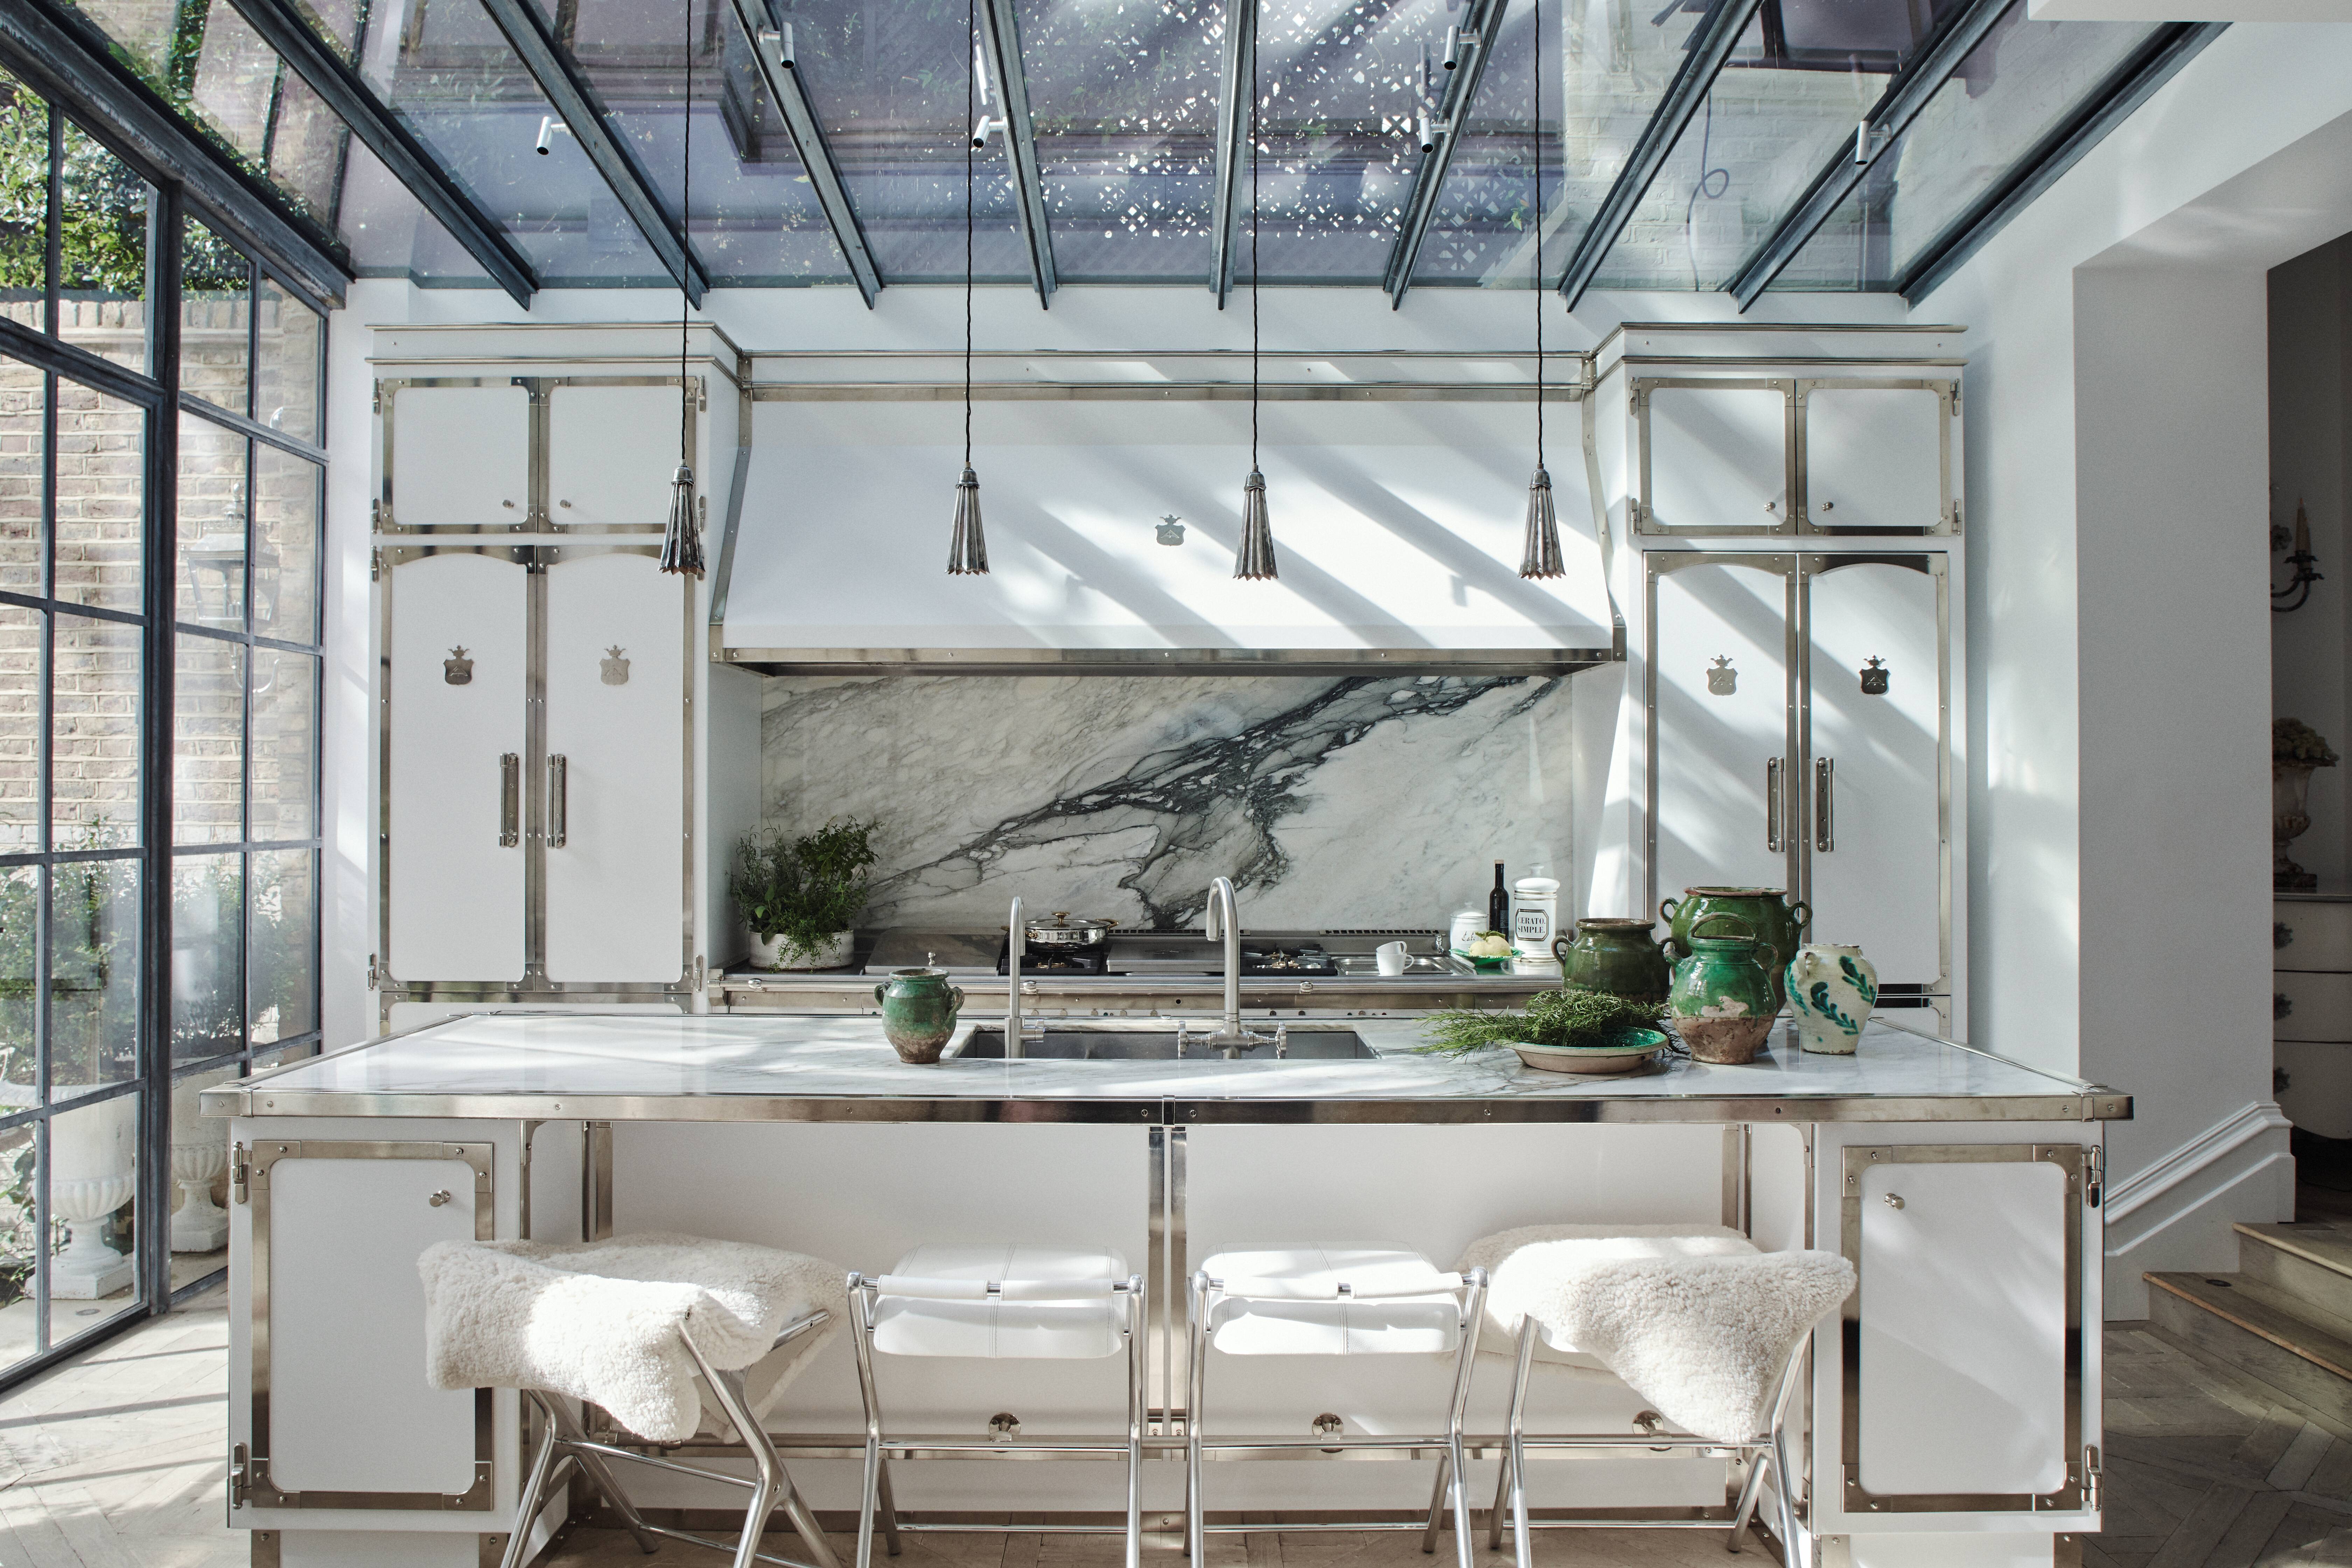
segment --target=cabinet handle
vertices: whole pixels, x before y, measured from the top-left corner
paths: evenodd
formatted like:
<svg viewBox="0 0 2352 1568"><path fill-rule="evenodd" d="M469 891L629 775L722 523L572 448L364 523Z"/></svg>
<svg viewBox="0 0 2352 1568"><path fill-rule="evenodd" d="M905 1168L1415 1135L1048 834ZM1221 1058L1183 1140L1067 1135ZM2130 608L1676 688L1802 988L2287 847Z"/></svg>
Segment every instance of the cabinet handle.
<svg viewBox="0 0 2352 1568"><path fill-rule="evenodd" d="M1901 1210L1906 1207L1905 1200L1898 1194L1892 1193L1884 1194L1884 1203L1892 1209Z"/></svg>
<svg viewBox="0 0 2352 1568"><path fill-rule="evenodd" d="M1782 795L1781 786L1782 759L1775 757L1767 761L1767 848L1770 853L1782 850Z"/></svg>
<svg viewBox="0 0 2352 1568"><path fill-rule="evenodd" d="M566 846L568 810L568 758L562 754L551 754L548 758L548 816L547 842L550 847L561 848Z"/></svg>
<svg viewBox="0 0 2352 1568"><path fill-rule="evenodd" d="M1834 806L1833 802L1834 758L1823 757L1815 761L1814 838L1816 851L1828 852L1834 850Z"/></svg>
<svg viewBox="0 0 2352 1568"><path fill-rule="evenodd" d="M499 758L501 793L499 846L503 847L516 847L520 842L520 759L518 753L507 752Z"/></svg>

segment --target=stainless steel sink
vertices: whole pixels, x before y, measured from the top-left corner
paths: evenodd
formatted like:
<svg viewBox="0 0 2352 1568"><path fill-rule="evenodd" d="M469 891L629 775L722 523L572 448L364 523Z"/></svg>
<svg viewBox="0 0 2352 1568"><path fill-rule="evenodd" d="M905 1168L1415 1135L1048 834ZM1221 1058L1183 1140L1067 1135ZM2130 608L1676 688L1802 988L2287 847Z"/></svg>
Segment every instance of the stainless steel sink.
<svg viewBox="0 0 2352 1568"><path fill-rule="evenodd" d="M1124 1026L1108 1021L1047 1024L1043 1042L1031 1037L1021 1053L1028 1059L1098 1060L1377 1060L1380 1056L1352 1028L1289 1025L1279 1048L1265 1044L1229 1055L1208 1045L1204 1028L1194 1028L1187 1037L1160 1020ZM951 1045L946 1056L961 1059L1003 1059L1006 1054L1004 1031L1000 1025L976 1026L958 1048Z"/></svg>

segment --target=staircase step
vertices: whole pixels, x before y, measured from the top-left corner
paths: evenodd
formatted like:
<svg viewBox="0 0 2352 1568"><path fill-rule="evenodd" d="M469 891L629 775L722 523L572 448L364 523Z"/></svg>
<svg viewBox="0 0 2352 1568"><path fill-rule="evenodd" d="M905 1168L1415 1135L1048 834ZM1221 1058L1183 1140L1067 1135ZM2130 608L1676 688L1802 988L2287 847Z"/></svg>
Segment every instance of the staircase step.
<svg viewBox="0 0 2352 1568"><path fill-rule="evenodd" d="M2143 1276L2151 1287L2150 1319L2159 1329L2228 1363L2340 1426L2352 1426L2352 1324L2318 1310L2278 1287L2245 1275L2150 1272Z"/></svg>
<svg viewBox="0 0 2352 1568"><path fill-rule="evenodd" d="M2333 1222L2237 1225L2241 1271L2309 1302L2313 1306L2337 1318L2352 1321L2352 1226Z"/></svg>

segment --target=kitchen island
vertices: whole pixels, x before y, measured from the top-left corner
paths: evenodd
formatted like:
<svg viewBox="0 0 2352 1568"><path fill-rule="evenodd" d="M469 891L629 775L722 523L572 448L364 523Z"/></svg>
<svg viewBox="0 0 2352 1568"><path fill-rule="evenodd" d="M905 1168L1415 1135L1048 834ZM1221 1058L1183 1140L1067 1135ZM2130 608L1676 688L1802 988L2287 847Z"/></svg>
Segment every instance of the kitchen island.
<svg viewBox="0 0 2352 1568"><path fill-rule="evenodd" d="M870 1018L517 1014L460 1017L207 1092L206 1110L233 1118L232 1521L268 1534L278 1562L474 1562L479 1538L506 1529L523 1441L513 1395L425 1389L415 1255L435 1239L681 1230L792 1247L871 1272L922 1240L1024 1240L1117 1246L1147 1278L1153 1456L1172 1461L1180 1445L1181 1283L1191 1263L1223 1244L1255 1240L1395 1241L1448 1265L1470 1239L1518 1224L1683 1221L1733 1226L1764 1247L1843 1250L1862 1272L1856 1301L1815 1334L1804 1457L1805 1560L2048 1562L2058 1537L2097 1528L2098 1276L2102 1123L2130 1115L2129 1097L1876 1022L1852 1058L1801 1055L1783 1025L1758 1063L1731 1068L1685 1062L1614 1079L1536 1073L1502 1049L1450 1060L1416 1055L1421 1022L1381 1016L1295 1024L1351 1032L1363 1053L1343 1059L951 1059L929 1068L899 1064ZM1244 1427L1296 1435L1339 1419L1329 1458L1418 1459L1419 1464L1220 1464L1212 1507L1278 1515L1406 1518L1426 1496L1433 1453L1349 1447L1349 1438L1418 1427L1442 1393L1443 1365L1376 1372L1257 1363L1222 1404ZM1535 1506L1685 1518L1726 1504L1725 1461L1644 1455L1638 1399L1614 1382L1562 1380L1543 1416L1628 1435L1628 1447L1531 1468ZM1087 1363L932 1363L892 1397L909 1430L971 1436L1012 1415L1023 1441L1115 1426L1117 1379ZM903 1510L1096 1513L1115 1489L1094 1465L1045 1459L1011 1467L932 1462L899 1468ZM829 1347L772 1420L802 1488L827 1513L853 1500L857 1399L845 1346ZM1478 1487L1490 1485L1507 1363L1493 1357L1473 1396ZM724 1501L660 1477L640 1497L689 1511ZM1176 1507L1181 1467L1152 1464L1146 1506Z"/></svg>

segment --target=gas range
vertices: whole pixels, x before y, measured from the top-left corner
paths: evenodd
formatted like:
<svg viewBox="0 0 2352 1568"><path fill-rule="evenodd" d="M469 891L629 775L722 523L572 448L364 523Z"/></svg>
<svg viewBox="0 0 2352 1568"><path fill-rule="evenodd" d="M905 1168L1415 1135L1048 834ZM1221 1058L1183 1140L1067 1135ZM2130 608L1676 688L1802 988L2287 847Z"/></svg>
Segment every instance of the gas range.
<svg viewBox="0 0 2352 1568"><path fill-rule="evenodd" d="M1452 977L1473 973L1469 965L1444 952L1443 934L1435 930L1248 931L1241 938L1241 973L1247 977L1379 979L1375 949L1387 942L1403 941L1410 950L1405 978ZM1031 949L1023 959L1023 973L1119 976L1217 977L1223 973L1223 945L1192 930L1173 931L1117 931L1104 947L1089 951ZM956 976L983 977L1006 973L1006 939L1002 928L983 931L941 931L910 928L884 931L877 939L865 969L869 974L929 964Z"/></svg>

